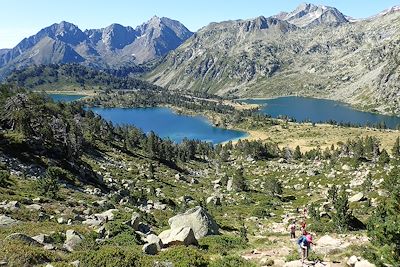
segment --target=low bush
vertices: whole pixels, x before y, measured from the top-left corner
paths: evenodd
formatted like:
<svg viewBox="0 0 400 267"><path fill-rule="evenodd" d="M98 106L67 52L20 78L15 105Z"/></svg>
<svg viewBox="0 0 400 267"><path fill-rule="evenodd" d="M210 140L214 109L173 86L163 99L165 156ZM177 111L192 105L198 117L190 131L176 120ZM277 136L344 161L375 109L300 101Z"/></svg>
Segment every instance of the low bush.
<svg viewBox="0 0 400 267"><path fill-rule="evenodd" d="M146 261L145 257L141 251L135 248L131 248L115 246L104 246L96 250L92 250L84 252L76 253L74 256L74 258L79 260L82 266L101 267L111 267L115 266L124 267L145 267L150 266Z"/></svg>
<svg viewBox="0 0 400 267"><path fill-rule="evenodd" d="M210 267L254 267L258 266L256 264L245 259L239 256L225 256L227 257L223 257L213 262L211 262Z"/></svg>
<svg viewBox="0 0 400 267"><path fill-rule="evenodd" d="M213 252L217 252L222 255L225 255L230 251L234 249L243 249L247 247L248 245L246 241L239 237L230 236L226 235L220 235L218 236L209 236L202 238L199 242L201 247L213 253Z"/></svg>
<svg viewBox="0 0 400 267"><path fill-rule="evenodd" d="M7 263L7 266L34 266L48 262L56 261L60 260L59 256L52 252L42 249L44 248L33 246L29 246L19 241L0 241L0 260L4 259Z"/></svg>
<svg viewBox="0 0 400 267"><path fill-rule="evenodd" d="M205 253L198 249L194 247L177 246L169 249L166 251L160 253L157 257L158 260L172 262L174 265L174 267L205 267L209 266L208 263L208 258L204 255Z"/></svg>
<svg viewBox="0 0 400 267"><path fill-rule="evenodd" d="M318 261L322 262L324 260L324 256L315 252L316 251L310 251L309 255L308 256L308 260L311 261L317 262Z"/></svg>
<svg viewBox="0 0 400 267"><path fill-rule="evenodd" d="M299 251L295 250L293 250L285 257L285 261L288 262L289 262L293 261L298 260L300 259L300 255Z"/></svg>

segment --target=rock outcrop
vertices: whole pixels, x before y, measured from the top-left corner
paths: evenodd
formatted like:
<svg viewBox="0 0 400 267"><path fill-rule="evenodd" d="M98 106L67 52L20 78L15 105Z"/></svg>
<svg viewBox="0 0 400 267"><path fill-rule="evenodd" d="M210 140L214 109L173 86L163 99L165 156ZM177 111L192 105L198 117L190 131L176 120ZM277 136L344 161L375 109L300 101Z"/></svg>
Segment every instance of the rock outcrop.
<svg viewBox="0 0 400 267"><path fill-rule="evenodd" d="M182 214L179 214L169 219L168 223L170 224L171 229L175 229L183 227L187 227L192 229L196 238L199 239L205 236L218 234L219 232L218 226L214 220L208 212L201 207L197 207L192 209L191 209Z"/></svg>

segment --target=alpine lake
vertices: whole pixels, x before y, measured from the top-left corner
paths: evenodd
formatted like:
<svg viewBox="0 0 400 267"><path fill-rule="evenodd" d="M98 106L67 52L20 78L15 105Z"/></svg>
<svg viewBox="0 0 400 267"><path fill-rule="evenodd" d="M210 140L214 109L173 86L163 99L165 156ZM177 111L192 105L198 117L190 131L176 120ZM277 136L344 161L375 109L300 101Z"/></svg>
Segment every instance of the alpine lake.
<svg viewBox="0 0 400 267"><path fill-rule="evenodd" d="M141 129L146 133L152 131L163 138L168 138L175 142L179 143L184 139L194 139L209 142L213 144L217 144L246 137L248 135L246 132L215 127L204 116L193 116L178 114L171 109L162 107L142 108L112 108L92 107L91 110L105 119L117 125L132 125ZM385 123L386 127L394 129L400 125L400 117L384 115L356 110L340 102L329 100L290 96L271 99L246 99L240 101L251 104L256 104L261 105L260 112L275 118L286 116L297 121L307 121L316 123L321 122L334 121L340 123L349 123L362 126L376 125L379 123ZM53 100L67 102L78 100L85 96L79 95L48 94Z"/></svg>

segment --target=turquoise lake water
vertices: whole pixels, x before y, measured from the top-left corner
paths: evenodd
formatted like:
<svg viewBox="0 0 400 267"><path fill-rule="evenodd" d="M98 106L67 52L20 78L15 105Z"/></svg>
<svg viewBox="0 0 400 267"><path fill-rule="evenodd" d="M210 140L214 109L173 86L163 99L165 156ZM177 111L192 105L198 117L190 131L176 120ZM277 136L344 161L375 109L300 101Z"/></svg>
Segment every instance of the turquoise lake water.
<svg viewBox="0 0 400 267"><path fill-rule="evenodd" d="M61 102L70 102L75 101L79 99L85 97L82 95L73 95L55 94L49 94L49 95L54 101Z"/></svg>
<svg viewBox="0 0 400 267"><path fill-rule="evenodd" d="M400 117L383 115L367 112L358 111L340 102L329 100L289 96L291 97L282 97L274 99L268 99L264 100L258 99L252 99L244 100L243 102L263 105L260 112L267 114L275 118L281 116L287 116L295 119L298 121L310 120L312 122L325 122L329 120L333 120L339 122L356 124L365 126L370 125L376 125L377 123L384 122L388 128L396 128L400 123Z"/></svg>
<svg viewBox="0 0 400 267"><path fill-rule="evenodd" d="M165 108L103 108L98 107L90 109L105 119L117 125L132 125L141 129L146 133L152 131L163 138L168 138L175 142L179 143L185 138L199 140L209 142L216 144L228 141L242 138L248 136L245 132L220 128L211 125L207 119L201 116L192 116L176 114L171 109ZM77 100L84 96L79 95L48 94L55 101L69 102Z"/></svg>
<svg viewBox="0 0 400 267"><path fill-rule="evenodd" d="M247 133L241 131L231 130L216 127L210 124L207 119L201 116L192 116L176 114L171 109L158 107L154 108L100 108L96 107L90 109L105 119L119 125L133 125L141 129L146 133L153 131L162 138L169 138L173 141L179 143L185 138L206 141L216 144L245 137Z"/></svg>

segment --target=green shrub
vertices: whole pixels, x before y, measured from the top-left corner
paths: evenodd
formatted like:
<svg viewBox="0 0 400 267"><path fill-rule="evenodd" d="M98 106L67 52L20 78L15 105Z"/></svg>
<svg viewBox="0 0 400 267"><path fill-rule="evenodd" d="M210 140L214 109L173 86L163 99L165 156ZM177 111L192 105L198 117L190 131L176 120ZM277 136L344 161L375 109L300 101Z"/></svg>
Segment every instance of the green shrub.
<svg viewBox="0 0 400 267"><path fill-rule="evenodd" d="M0 170L0 185L1 187L5 187L9 186L9 184L10 172L6 170Z"/></svg>
<svg viewBox="0 0 400 267"><path fill-rule="evenodd" d="M270 217L270 213L269 212L265 207L261 207L257 206L252 210L251 215L259 218L261 218Z"/></svg>
<svg viewBox="0 0 400 267"><path fill-rule="evenodd" d="M49 167L46 172L45 175L39 178L36 183L36 187L38 191L41 195L49 197L54 199L58 197L59 187L59 179L65 179L66 175L66 172L62 169L58 167Z"/></svg>
<svg viewBox="0 0 400 267"><path fill-rule="evenodd" d="M308 260L311 261L317 262L315 261L321 261L321 262L324 260L324 256L313 251L310 251L310 252L308 256Z"/></svg>
<svg viewBox="0 0 400 267"><path fill-rule="evenodd" d="M208 267L208 259L204 256L204 252L203 252L196 248L193 247L177 246L165 251L160 253L158 257L159 261L168 261L173 263L175 267Z"/></svg>
<svg viewBox="0 0 400 267"><path fill-rule="evenodd" d="M295 250L293 250L285 257L285 261L288 262L289 262L293 261L298 260L300 259L300 255L299 251Z"/></svg>
<svg viewBox="0 0 400 267"><path fill-rule="evenodd" d="M82 266L101 267L111 267L115 266L124 267L142 267L149 266L146 262L145 256L143 255L141 251L135 248L131 248L114 246L104 246L100 248L101 249L77 253L74 256L74 258L80 260Z"/></svg>
<svg viewBox="0 0 400 267"><path fill-rule="evenodd" d="M217 252L222 255L225 255L230 251L234 249L242 249L247 247L248 246L246 242L242 238L231 236L225 235L221 235L219 236L208 236L203 238L199 241L202 248L206 249L211 252Z"/></svg>
<svg viewBox="0 0 400 267"><path fill-rule="evenodd" d="M127 232L123 232L107 240L106 239L106 244L120 246L132 246L137 245L141 243L138 238L136 234L136 233Z"/></svg>
<svg viewBox="0 0 400 267"><path fill-rule="evenodd" d="M0 260L4 259L8 262L8 266L33 266L45 263L45 262L58 261L59 257L53 252L47 251L40 247L32 246L25 245L24 243L17 241L0 241Z"/></svg>
<svg viewBox="0 0 400 267"><path fill-rule="evenodd" d="M267 266L273 266L275 263L273 259L268 259L264 264Z"/></svg>
<svg viewBox="0 0 400 267"><path fill-rule="evenodd" d="M92 231L84 235L84 239L82 241L78 246L76 250L79 251L85 251L96 250L99 248L99 244L96 241L97 237L98 239L98 235L96 232Z"/></svg>
<svg viewBox="0 0 400 267"><path fill-rule="evenodd" d="M215 261L210 264L210 267L254 267L258 266L254 263L244 259L244 258L234 255L236 256L229 256L223 257Z"/></svg>

